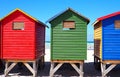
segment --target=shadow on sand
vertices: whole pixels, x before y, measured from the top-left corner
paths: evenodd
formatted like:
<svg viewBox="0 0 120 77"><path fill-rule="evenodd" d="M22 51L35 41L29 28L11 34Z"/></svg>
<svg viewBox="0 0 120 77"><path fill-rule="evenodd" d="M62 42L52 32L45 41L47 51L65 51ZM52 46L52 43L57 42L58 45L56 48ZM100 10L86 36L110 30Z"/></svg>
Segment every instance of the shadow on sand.
<svg viewBox="0 0 120 77"><path fill-rule="evenodd" d="M78 77L78 73L72 68L70 64L65 64L55 73L55 77ZM92 62L90 63L85 63L84 66L84 77L101 77L101 72L96 70L95 71L94 64ZM26 67L22 65L22 68L20 68L17 66L15 66L15 68L11 70L10 74L11 73L19 73L20 76L24 76L25 77L29 76L30 77L30 75L32 75L32 73L30 73L28 69L26 69ZM49 77L50 66L50 62L46 62L45 65L44 69L42 69L38 70L38 77ZM117 67L113 69L110 73L108 73L107 77L120 77L120 65L117 66ZM0 70L0 75L3 75L4 74L4 70L2 67Z"/></svg>

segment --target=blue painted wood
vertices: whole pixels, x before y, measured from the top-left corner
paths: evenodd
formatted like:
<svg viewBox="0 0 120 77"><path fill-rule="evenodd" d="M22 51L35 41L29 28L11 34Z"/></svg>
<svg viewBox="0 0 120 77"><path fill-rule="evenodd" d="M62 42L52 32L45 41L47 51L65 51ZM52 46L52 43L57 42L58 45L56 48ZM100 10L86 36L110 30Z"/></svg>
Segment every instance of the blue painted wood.
<svg viewBox="0 0 120 77"><path fill-rule="evenodd" d="M105 60L120 60L120 29L116 29L114 24L115 20L120 20L120 15L118 15L104 20L102 22L103 35L102 40L103 38L102 43L103 44L102 51L102 56L103 54L102 59Z"/></svg>

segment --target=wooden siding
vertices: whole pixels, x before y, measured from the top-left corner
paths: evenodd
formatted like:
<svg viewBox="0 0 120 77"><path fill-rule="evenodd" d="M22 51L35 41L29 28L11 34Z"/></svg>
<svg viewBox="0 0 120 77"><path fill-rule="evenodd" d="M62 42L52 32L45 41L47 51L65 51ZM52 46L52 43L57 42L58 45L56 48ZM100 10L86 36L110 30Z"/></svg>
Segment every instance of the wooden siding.
<svg viewBox="0 0 120 77"><path fill-rule="evenodd" d="M16 12L11 15L7 17L3 20L2 21L2 49L3 59L24 59L22 60L26 59L24 60L30 59L28 60L35 59L35 44L34 46L35 40L35 24L33 20L31 20L31 19L20 12L16 11L18 12ZM12 27L13 22L22 22L20 21L24 22L25 26L25 29L23 30L13 30Z"/></svg>
<svg viewBox="0 0 120 77"><path fill-rule="evenodd" d="M114 22L117 20L120 20L120 15L118 15L104 20L102 22L103 26L102 24L103 28L103 48L104 46L103 51L103 60L120 60L120 29L117 28L116 30Z"/></svg>
<svg viewBox="0 0 120 77"><path fill-rule="evenodd" d="M100 57L98 58L102 58L102 24L103 23L99 22L98 23L94 25L94 52L95 56Z"/></svg>
<svg viewBox="0 0 120 77"><path fill-rule="evenodd" d="M35 31L36 35L36 43L35 41L36 45L36 57L39 57L45 54L45 26L44 26L41 24L36 23L36 33Z"/></svg>
<svg viewBox="0 0 120 77"><path fill-rule="evenodd" d="M83 18L79 17L75 14L72 12L69 11L61 15L57 18L51 22L51 28L52 26L51 33L51 60L85 60L86 58L87 52L86 54L87 48L87 24L86 20L85 22ZM63 30L63 21L69 21L69 20L71 21L75 21L75 29L65 30Z"/></svg>
<svg viewBox="0 0 120 77"><path fill-rule="evenodd" d="M1 43L2 45L1 39L2 41L1 34L2 36L1 31L2 33L1 29L1 25L2 25L0 21L0 60L2 57L2 50Z"/></svg>

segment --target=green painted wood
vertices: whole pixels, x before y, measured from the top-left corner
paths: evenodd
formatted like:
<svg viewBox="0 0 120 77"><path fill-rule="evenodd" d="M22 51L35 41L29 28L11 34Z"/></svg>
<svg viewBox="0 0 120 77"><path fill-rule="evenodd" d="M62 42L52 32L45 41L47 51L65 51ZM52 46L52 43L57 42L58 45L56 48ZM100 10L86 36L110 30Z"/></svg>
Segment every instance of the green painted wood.
<svg viewBox="0 0 120 77"><path fill-rule="evenodd" d="M59 16L55 19L50 22L51 24L51 60L85 60L87 55L87 21L85 21L85 19L79 16L75 13L71 11L68 11L63 14ZM70 20L75 21L75 29L67 30L63 30L63 21L64 21L68 20L66 21Z"/></svg>

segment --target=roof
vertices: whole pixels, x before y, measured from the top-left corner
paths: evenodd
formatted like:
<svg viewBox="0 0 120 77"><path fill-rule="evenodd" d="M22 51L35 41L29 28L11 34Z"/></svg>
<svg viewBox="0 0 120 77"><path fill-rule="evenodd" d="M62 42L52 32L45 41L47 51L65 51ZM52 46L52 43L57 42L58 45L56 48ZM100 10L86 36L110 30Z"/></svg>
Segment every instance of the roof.
<svg viewBox="0 0 120 77"><path fill-rule="evenodd" d="M68 9L61 12L49 19L47 22L50 22L57 18L59 16L63 14L68 11L72 11L73 12L79 16L84 18L87 22L88 24L90 21L90 20L84 16L70 8L68 8Z"/></svg>
<svg viewBox="0 0 120 77"><path fill-rule="evenodd" d="M116 12L115 12L111 14L105 15L107 16L103 16L99 18L97 18L97 20L92 24L94 25L100 21L101 21L108 18L118 15L120 15L120 11Z"/></svg>
<svg viewBox="0 0 120 77"><path fill-rule="evenodd" d="M17 8L11 12L7 15L1 19L0 20L0 21L4 20L4 19L12 14L17 11L18 11L24 14L36 22L37 22L47 27L49 27L47 25L33 17L29 15L23 11Z"/></svg>

